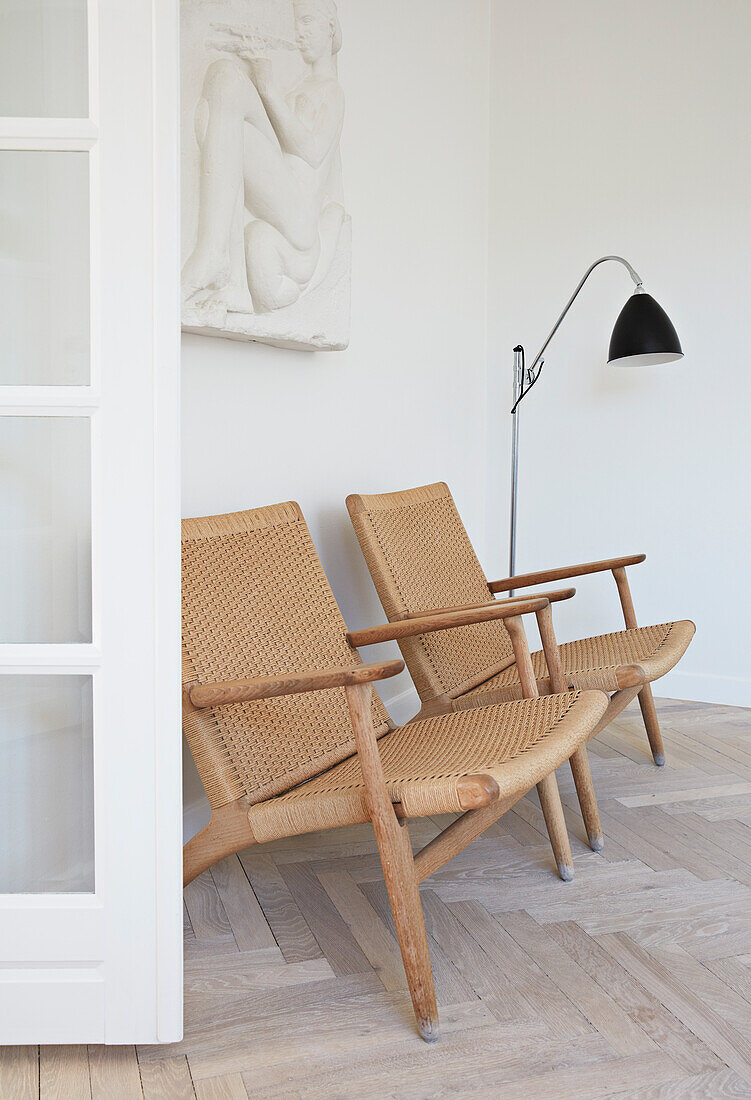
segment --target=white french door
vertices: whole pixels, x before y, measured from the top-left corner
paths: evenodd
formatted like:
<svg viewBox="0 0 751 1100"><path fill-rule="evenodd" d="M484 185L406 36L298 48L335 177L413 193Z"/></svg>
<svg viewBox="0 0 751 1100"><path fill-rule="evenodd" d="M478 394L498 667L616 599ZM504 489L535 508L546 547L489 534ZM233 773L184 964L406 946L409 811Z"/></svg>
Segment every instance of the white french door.
<svg viewBox="0 0 751 1100"><path fill-rule="evenodd" d="M0 0L0 1044L174 1042L182 1029L178 435L179 316L177 117L177 0Z"/></svg>

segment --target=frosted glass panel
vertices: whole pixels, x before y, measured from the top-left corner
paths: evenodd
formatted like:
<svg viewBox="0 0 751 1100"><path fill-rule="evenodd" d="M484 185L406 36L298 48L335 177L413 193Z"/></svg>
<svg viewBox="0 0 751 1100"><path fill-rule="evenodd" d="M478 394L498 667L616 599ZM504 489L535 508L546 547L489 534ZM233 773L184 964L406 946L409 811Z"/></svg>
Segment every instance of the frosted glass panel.
<svg viewBox="0 0 751 1100"><path fill-rule="evenodd" d="M0 151L0 356L0 385L45 385L86 384L89 380L89 203L88 154L83 152Z"/></svg>
<svg viewBox="0 0 751 1100"><path fill-rule="evenodd" d="M89 642L91 638L90 461L89 421L83 418L0 416L0 632L0 642L15 643Z"/></svg>
<svg viewBox="0 0 751 1100"><path fill-rule="evenodd" d="M94 829L92 743L92 690L89 676L17 675L0 675L0 893L91 892L94 887Z"/></svg>
<svg viewBox="0 0 751 1100"><path fill-rule="evenodd" d="M86 0L0 0L0 116L63 117L88 117L87 38Z"/></svg>

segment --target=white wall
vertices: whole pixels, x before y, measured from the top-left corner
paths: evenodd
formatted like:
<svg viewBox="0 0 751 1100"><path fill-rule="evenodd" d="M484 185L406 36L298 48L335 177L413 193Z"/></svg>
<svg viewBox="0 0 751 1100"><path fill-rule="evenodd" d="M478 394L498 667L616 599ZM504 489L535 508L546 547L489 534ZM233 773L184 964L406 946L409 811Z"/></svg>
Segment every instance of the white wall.
<svg viewBox="0 0 751 1100"><path fill-rule="evenodd" d="M699 631L679 671L660 682L660 694L751 705L744 613L749 611L744 549L751 533L746 479L751 463L751 374L746 366L744 308L751 297L748 117L751 105L746 56L751 9L744 1L636 0L627 5L551 0L413 0L408 4L340 0L344 45L339 65L348 108L342 147L346 190L354 231L352 343L347 353L308 354L198 337L184 337L184 515L223 511L294 498L301 502L346 618L354 627L383 619L342 503L349 491L377 491L448 479L490 575L506 575L511 348L521 340L532 357L590 260L613 251L628 256L677 325L687 357L678 365L624 372L604 365L610 330L632 284L615 264L598 269L550 350L544 376L523 409L519 567L523 570L645 550L649 561L631 572L634 596L643 623L691 616ZM556 610L562 639L619 628L621 613L608 575L579 581L579 599ZM396 719L408 718L416 701L404 675L382 689ZM201 785L189 762L186 795L191 829L201 822Z"/></svg>
<svg viewBox="0 0 751 1100"><path fill-rule="evenodd" d="M489 571L505 576L512 347L521 341L532 359L589 262L612 251L628 257L676 324L686 355L679 365L631 370L608 368L605 362L612 323L633 287L624 269L608 264L595 272L550 348L542 379L522 408L518 571L645 550L649 560L631 571L637 611L643 623L693 617L699 630L678 671L661 681L658 694L750 706L751 700L748 573L751 374L748 365L748 312L751 295L751 205L749 201L751 89L748 67L751 7L746 0L633 0L629 3L494 0L492 41L489 317ZM557 614L564 639L617 628L620 613L612 577L579 581L577 600Z"/></svg>
<svg viewBox="0 0 751 1100"><path fill-rule="evenodd" d="M183 337L183 425L184 515L200 515L295 499L300 501L347 621L354 627L383 621L383 614L358 549L343 502L348 493L392 490L440 479L451 481L474 538L483 545L484 529L487 204L488 166L488 0L385 0L377 5L357 0L339 0L343 37L339 74L347 101L342 153L346 196L353 223L352 338L347 352L305 353L195 336ZM392 709L397 720L409 717L418 707L406 674L382 687L384 700L408 691ZM202 787L189 763L185 806L195 809ZM191 817L191 832L200 822L200 815Z"/></svg>

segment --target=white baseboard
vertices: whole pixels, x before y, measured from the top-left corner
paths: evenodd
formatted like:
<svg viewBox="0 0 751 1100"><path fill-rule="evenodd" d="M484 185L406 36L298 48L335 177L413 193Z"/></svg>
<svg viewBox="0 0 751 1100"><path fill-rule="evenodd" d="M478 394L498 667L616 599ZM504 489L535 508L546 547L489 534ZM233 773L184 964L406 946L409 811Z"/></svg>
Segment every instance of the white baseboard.
<svg viewBox="0 0 751 1100"><path fill-rule="evenodd" d="M421 705L419 697L414 687L410 685L407 689L392 697L383 701L390 716L397 725L406 724L420 709Z"/></svg>
<svg viewBox="0 0 751 1100"><path fill-rule="evenodd" d="M708 675L686 672L676 668L654 684L653 689L655 695L678 700L713 703L729 706L751 707L751 678Z"/></svg>

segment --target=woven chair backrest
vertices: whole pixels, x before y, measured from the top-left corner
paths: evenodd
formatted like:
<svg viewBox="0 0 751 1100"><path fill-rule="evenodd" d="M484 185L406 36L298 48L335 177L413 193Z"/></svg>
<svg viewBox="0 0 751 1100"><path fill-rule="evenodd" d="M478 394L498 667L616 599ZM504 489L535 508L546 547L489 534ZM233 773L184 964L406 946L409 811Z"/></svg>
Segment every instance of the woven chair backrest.
<svg viewBox="0 0 751 1100"><path fill-rule="evenodd" d="M445 607L494 602L485 577L447 485L439 483L399 492L364 496L353 495L346 500L352 522L388 620L400 620L407 614ZM399 644L422 701L446 694L456 697L513 664L511 639L501 620L420 635Z"/></svg>
<svg viewBox="0 0 751 1100"><path fill-rule="evenodd" d="M298 504L288 503L252 510L182 521L183 686L359 664L362 658L347 642L345 625ZM244 795L253 804L290 789L354 753L355 747L344 690L340 688L201 709L184 704L184 731L212 807L222 806ZM383 704L373 693L374 722L379 735L392 728Z"/></svg>

